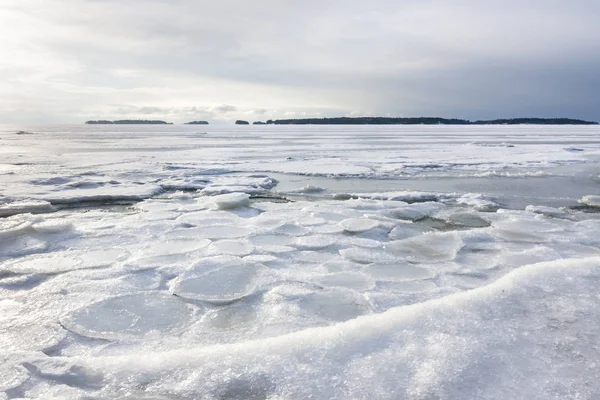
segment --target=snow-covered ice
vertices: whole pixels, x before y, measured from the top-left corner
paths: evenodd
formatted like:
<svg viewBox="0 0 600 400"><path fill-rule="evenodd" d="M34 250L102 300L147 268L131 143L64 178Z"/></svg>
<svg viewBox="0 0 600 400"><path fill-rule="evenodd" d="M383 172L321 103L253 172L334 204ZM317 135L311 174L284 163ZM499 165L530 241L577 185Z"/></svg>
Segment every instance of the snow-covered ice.
<svg viewBox="0 0 600 400"><path fill-rule="evenodd" d="M512 126L388 126L376 127L288 126L210 127L203 136L193 133L194 126L94 126L0 127L0 398L126 399L599 399L600 281L600 132L598 127ZM13 135L18 130L34 131L36 135Z"/></svg>

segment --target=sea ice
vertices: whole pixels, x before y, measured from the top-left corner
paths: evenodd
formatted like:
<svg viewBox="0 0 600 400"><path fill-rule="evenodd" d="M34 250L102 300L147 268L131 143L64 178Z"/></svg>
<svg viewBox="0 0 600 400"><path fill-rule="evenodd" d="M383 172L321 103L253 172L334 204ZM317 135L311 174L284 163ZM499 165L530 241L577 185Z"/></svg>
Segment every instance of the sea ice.
<svg viewBox="0 0 600 400"><path fill-rule="evenodd" d="M223 303L229 303L240 299L250 294L256 289L261 271L264 267L259 264L250 263L236 257L220 257L215 258L209 258L201 261L191 268L187 270L170 284L170 291L179 296L218 304Z"/></svg>
<svg viewBox="0 0 600 400"><path fill-rule="evenodd" d="M70 314L61 320L62 324L70 330L84 336L109 340L124 341L140 340L146 337L154 337L158 338L163 335L176 333L190 324L193 315L200 313L201 309L197 306L192 306L183 302L174 296L158 292L143 292L121 296L112 297L84 307Z"/></svg>
<svg viewBox="0 0 600 400"><path fill-rule="evenodd" d="M360 233L365 232L378 227L380 223L378 221L364 218L352 218L354 219L349 219L341 221L340 224L344 229L346 231L352 233Z"/></svg>
<svg viewBox="0 0 600 400"><path fill-rule="evenodd" d="M600 196L596 195L586 195L579 200L579 203L591 207L600 207Z"/></svg>
<svg viewBox="0 0 600 400"><path fill-rule="evenodd" d="M245 193L227 193L229 194L224 194L213 197L213 200L217 207L222 210L228 210L243 207L249 206L250 202L249 200L250 196Z"/></svg>
<svg viewBox="0 0 600 400"><path fill-rule="evenodd" d="M386 249L392 253L414 262L436 262L453 260L464 244L459 235L453 232L445 232L443 233L430 233L406 239L390 242L385 245Z"/></svg>

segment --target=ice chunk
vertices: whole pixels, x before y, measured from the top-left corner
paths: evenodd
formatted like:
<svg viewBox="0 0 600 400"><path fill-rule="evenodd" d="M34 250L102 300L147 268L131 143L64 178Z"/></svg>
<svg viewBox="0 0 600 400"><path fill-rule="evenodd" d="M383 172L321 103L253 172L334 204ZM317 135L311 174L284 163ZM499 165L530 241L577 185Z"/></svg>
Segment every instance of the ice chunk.
<svg viewBox="0 0 600 400"><path fill-rule="evenodd" d="M366 264L364 263L384 262L382 263L390 262L394 262L399 259L393 255L386 252L380 249L368 248L363 248L353 247L355 248L343 249L339 251L339 252L343 258L359 263Z"/></svg>
<svg viewBox="0 0 600 400"><path fill-rule="evenodd" d="M78 253L70 251L57 252L41 255L30 256L6 262L0 266L0 270L26 274L36 273L47 274L53 274L65 272L82 268L90 267L89 265L85 265L82 259L78 257Z"/></svg>
<svg viewBox="0 0 600 400"><path fill-rule="evenodd" d="M243 207L249 206L250 202L249 200L250 196L245 193L230 193L219 195L214 197L213 200L219 209L224 210L228 210Z"/></svg>
<svg viewBox="0 0 600 400"><path fill-rule="evenodd" d="M17 387L24 383L29 377L29 373L23 366L19 365L9 365L5 360L0 366L0 392L9 390ZM1 358L0 357L0 361L4 361Z"/></svg>
<svg viewBox="0 0 600 400"><path fill-rule="evenodd" d="M460 237L455 232L446 232L444 233L429 233L419 236L402 240L389 242L384 246L392 253L405 258L410 261L419 262L436 262L453 260L464 244Z"/></svg>
<svg viewBox="0 0 600 400"><path fill-rule="evenodd" d="M249 254L254 251L254 246L245 240L219 240L221 241L214 242L209 246L208 251L214 254L225 254L239 256L244 256Z"/></svg>
<svg viewBox="0 0 600 400"><path fill-rule="evenodd" d="M449 215L445 218L444 222L448 224L462 227L479 228L483 227L487 227L491 225L489 221L479 216L475 213L469 212L459 212L457 213L453 213Z"/></svg>
<svg viewBox="0 0 600 400"><path fill-rule="evenodd" d="M307 185L302 188L289 191L292 193L312 194L321 193L327 189L317 186L311 185Z"/></svg>
<svg viewBox="0 0 600 400"><path fill-rule="evenodd" d="M62 324L70 330L84 336L119 341L128 341L139 340L145 337L157 337L178 332L190 325L193 316L200 312L201 308L192 306L171 295L155 292L143 292L121 296L112 297L84 307L68 315L61 320Z"/></svg>
<svg viewBox="0 0 600 400"><path fill-rule="evenodd" d="M419 225L411 223L403 223L398 225L392 229L388 236L390 240L397 240L406 239L412 237L418 236L427 232L431 232L432 228L423 225Z"/></svg>
<svg viewBox="0 0 600 400"><path fill-rule="evenodd" d="M352 233L360 233L368 231L377 227L380 225L379 221L363 218L353 218L351 219L347 219L340 222L340 224L344 229L346 231Z"/></svg>
<svg viewBox="0 0 600 400"><path fill-rule="evenodd" d="M170 286L170 292L182 297L216 303L229 303L250 295L257 287L260 273L264 267L259 264L250 263L236 257L216 257L202 260L177 278Z"/></svg>
<svg viewBox="0 0 600 400"><path fill-rule="evenodd" d="M44 251L48 248L48 244L46 241L27 235L23 235L19 236L0 240L0 257L16 257Z"/></svg>
<svg viewBox="0 0 600 400"><path fill-rule="evenodd" d="M0 220L0 239L4 239L11 238L21 235L31 230L32 226L32 222L26 220L20 219L11 220L10 218L5 220Z"/></svg>
<svg viewBox="0 0 600 400"><path fill-rule="evenodd" d="M36 232L43 233L60 233L68 231L73 228L73 224L68 221L63 221L55 219L33 223L33 228Z"/></svg>
<svg viewBox="0 0 600 400"><path fill-rule="evenodd" d="M497 203L491 200L484 195L480 194L474 194L470 193L462 196L456 200L456 203L462 205L466 205L474 208L475 210L485 212L493 212L498 210L499 206Z"/></svg>
<svg viewBox="0 0 600 400"><path fill-rule="evenodd" d="M577 201L581 204L591 207L600 207L600 195L586 195L579 200Z"/></svg>
<svg viewBox="0 0 600 400"><path fill-rule="evenodd" d="M16 202L5 204L0 204L0 217L5 217L18 214L25 213L42 213L54 211L54 208L51 203L41 200L37 200L33 201L24 201Z"/></svg>
<svg viewBox="0 0 600 400"><path fill-rule="evenodd" d="M435 276L434 271L428 268L419 267L406 262L398 262L392 264L376 263L365 266L362 271L377 280L392 281L422 280L431 278Z"/></svg>
<svg viewBox="0 0 600 400"><path fill-rule="evenodd" d="M551 217L563 217L567 214L566 213L565 211L557 208L544 206L536 206L530 205L526 207L526 211L527 211L538 214L542 214Z"/></svg>

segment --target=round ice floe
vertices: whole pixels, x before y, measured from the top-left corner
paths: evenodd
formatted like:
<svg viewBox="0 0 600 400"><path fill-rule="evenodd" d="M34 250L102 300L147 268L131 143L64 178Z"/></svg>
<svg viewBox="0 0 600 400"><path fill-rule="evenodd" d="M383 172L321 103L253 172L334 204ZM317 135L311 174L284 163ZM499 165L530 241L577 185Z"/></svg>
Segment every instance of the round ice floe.
<svg viewBox="0 0 600 400"><path fill-rule="evenodd" d="M254 251L254 246L246 240L219 240L221 241L214 242L208 247L208 251L212 254L222 254L238 256L244 256L249 254Z"/></svg>
<svg viewBox="0 0 600 400"><path fill-rule="evenodd" d="M0 240L0 257L6 256L7 257L13 257L22 256L43 251L48 248L48 243L40 239L27 235L23 235Z"/></svg>
<svg viewBox="0 0 600 400"><path fill-rule="evenodd" d="M285 224L280 226L272 231L273 233L277 234L293 236L301 236L306 235L310 233L310 229L294 224Z"/></svg>
<svg viewBox="0 0 600 400"><path fill-rule="evenodd" d="M360 233L368 231L375 228L379 226L379 222L375 220L372 220L364 218L354 218L341 221L340 224L344 229L346 231L352 233Z"/></svg>
<svg viewBox="0 0 600 400"><path fill-rule="evenodd" d="M226 194L220 195L214 197L213 200L217 207L218 208L224 210L228 210L237 208L241 207L245 207L249 206L250 202L249 200L250 196L245 193L230 193Z"/></svg>
<svg viewBox="0 0 600 400"><path fill-rule="evenodd" d="M266 245L289 245L295 242L296 238L292 236L282 235L257 235L249 238L250 241L258 247Z"/></svg>
<svg viewBox="0 0 600 400"><path fill-rule="evenodd" d="M322 224L324 225L311 226L310 230L314 233L317 234L335 234L340 233L344 231L343 227L337 224Z"/></svg>
<svg viewBox="0 0 600 400"><path fill-rule="evenodd" d="M5 263L0 268L0 270L11 271L9 272L28 274L34 273L49 274L55 274L87 267L86 266L76 252L69 251L29 256Z"/></svg>
<svg viewBox="0 0 600 400"><path fill-rule="evenodd" d="M247 261L249 262L260 263L266 264L277 260L277 257L271 255L265 254L252 254L254 255L249 255L243 258Z"/></svg>
<svg viewBox="0 0 600 400"><path fill-rule="evenodd" d="M61 320L62 324L70 330L84 336L103 339L125 341L138 340L148 336L159 336L179 332L190 324L192 317L198 308L190 305L171 295L154 292L145 292L110 298L84 307L72 313Z"/></svg>
<svg viewBox="0 0 600 400"><path fill-rule="evenodd" d="M329 273L356 271L360 270L363 266L363 264L356 263L351 261L340 259L334 259L336 260L331 260L321 264L321 267L326 269Z"/></svg>
<svg viewBox="0 0 600 400"><path fill-rule="evenodd" d="M140 214L141 218L147 221L153 221L172 220L176 219L180 214L178 212L168 211L154 211L152 212L144 212Z"/></svg>
<svg viewBox="0 0 600 400"><path fill-rule="evenodd" d="M391 254L384 252L383 250L371 248L358 248L354 247L356 248L343 249L339 251L339 252L343 258L356 262L364 264L366 263L381 262L394 262L398 258Z"/></svg>
<svg viewBox="0 0 600 400"><path fill-rule="evenodd" d="M454 259L464 244L460 237L455 232L448 232L444 233L430 233L412 238L386 243L386 248L392 253L405 258L410 261L421 262L430 262L449 261Z"/></svg>
<svg viewBox="0 0 600 400"><path fill-rule="evenodd" d="M317 285L333 287L343 287L359 291L371 290L375 285L375 281L367 274L356 272L338 272L315 278L314 281Z"/></svg>
<svg viewBox="0 0 600 400"><path fill-rule="evenodd" d="M350 320L371 312L371 308L364 298L353 291L346 290L324 289L300 297L297 303L300 309L308 314L325 320L338 322Z"/></svg>
<svg viewBox="0 0 600 400"><path fill-rule="evenodd" d="M162 201L150 200L146 200L137 204L133 207L145 211L150 211L154 212L159 211L174 211L178 209L178 205L177 203Z"/></svg>
<svg viewBox="0 0 600 400"><path fill-rule="evenodd" d="M189 239L171 239L173 240L162 241L157 243L153 243L149 248L143 250L144 256L162 256L187 253L203 249L208 246L211 242L205 239L187 240Z"/></svg>
<svg viewBox="0 0 600 400"><path fill-rule="evenodd" d="M437 289L438 286L433 282L429 281L390 281L382 285L382 290L387 291L396 292L394 293L413 294L427 292Z"/></svg>
<svg viewBox="0 0 600 400"><path fill-rule="evenodd" d="M376 263L365 266L362 271L377 280L388 281L405 281L429 279L435 276L435 273L430 269L420 267L404 262L390 264Z"/></svg>
<svg viewBox="0 0 600 400"><path fill-rule="evenodd" d="M214 257L204 259L178 277L170 286L170 292L182 297L216 303L229 303L250 295L257 287L260 273L264 267L259 264L247 262L237 257Z"/></svg>
<svg viewBox="0 0 600 400"><path fill-rule="evenodd" d="M240 219L238 216L229 212L219 211L200 211L196 212L192 212L181 215L175 220L179 223L184 224L188 224L200 227L204 227L218 225L226 225L239 223Z"/></svg>
<svg viewBox="0 0 600 400"><path fill-rule="evenodd" d="M202 237L207 238L212 240L227 239L232 239L237 238L246 237L252 233L250 229L242 226L224 225L205 226L202 230L197 231Z"/></svg>
<svg viewBox="0 0 600 400"><path fill-rule="evenodd" d="M42 351L56 345L66 336L66 332L59 324L53 323L25 323L21 324L9 325L4 324L3 328L0 332L0 347L5 353L23 351Z"/></svg>
<svg viewBox="0 0 600 400"><path fill-rule="evenodd" d="M109 266L113 264L124 260L130 255L129 251L124 249L118 248L106 249L102 249L88 250L80 254L79 257L82 260L85 267L96 267Z"/></svg>
<svg viewBox="0 0 600 400"><path fill-rule="evenodd" d="M600 195L587 195L578 200L579 203L590 207L600 207Z"/></svg>
<svg viewBox="0 0 600 400"><path fill-rule="evenodd" d="M281 245L261 245L259 248L260 251L269 253L280 254L292 252L296 250L294 247L287 246Z"/></svg>
<svg viewBox="0 0 600 400"><path fill-rule="evenodd" d="M321 264L330 260L336 256L333 254L321 251L299 251L294 253L289 257L295 261L310 263L317 263Z"/></svg>
<svg viewBox="0 0 600 400"><path fill-rule="evenodd" d="M254 327L256 324L257 312L254 307L244 304L233 304L228 306L219 308L208 313L202 320L202 325L210 330L223 331L237 330Z"/></svg>
<svg viewBox="0 0 600 400"><path fill-rule="evenodd" d="M329 247L333 245L337 242L336 238L332 236L320 235L312 235L310 236L298 237L295 242L295 246L301 249L308 249L312 250L323 249Z"/></svg>

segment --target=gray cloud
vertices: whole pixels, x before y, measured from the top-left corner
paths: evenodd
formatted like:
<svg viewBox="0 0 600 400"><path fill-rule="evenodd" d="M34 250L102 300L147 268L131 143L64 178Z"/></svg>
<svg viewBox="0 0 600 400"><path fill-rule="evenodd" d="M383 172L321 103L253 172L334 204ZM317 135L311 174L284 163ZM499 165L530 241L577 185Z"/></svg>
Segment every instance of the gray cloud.
<svg viewBox="0 0 600 400"><path fill-rule="evenodd" d="M228 0L212 3L187 0L73 0L68 8L59 0L5 0L0 7L0 33L3 37L0 58L0 122L76 122L89 117L153 117L184 121L192 117L222 120L254 117L258 119L310 115L436 115L472 118L491 118L523 115L560 116L600 119L598 105L600 56L596 50L600 29L594 18L600 13L599 1L581 0L568 3L556 0L500 1L457 0L451 4L442 0L302 1L259 0L255 2Z"/></svg>

